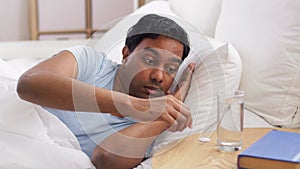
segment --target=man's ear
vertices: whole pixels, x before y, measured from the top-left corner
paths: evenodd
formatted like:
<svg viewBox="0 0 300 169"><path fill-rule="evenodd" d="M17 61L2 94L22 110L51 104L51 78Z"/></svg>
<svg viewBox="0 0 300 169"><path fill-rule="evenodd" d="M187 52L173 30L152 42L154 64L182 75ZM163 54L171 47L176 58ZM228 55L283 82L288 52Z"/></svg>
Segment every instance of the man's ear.
<svg viewBox="0 0 300 169"><path fill-rule="evenodd" d="M131 53L128 47L126 46L124 46L122 50L123 60L126 60L127 58L130 54Z"/></svg>

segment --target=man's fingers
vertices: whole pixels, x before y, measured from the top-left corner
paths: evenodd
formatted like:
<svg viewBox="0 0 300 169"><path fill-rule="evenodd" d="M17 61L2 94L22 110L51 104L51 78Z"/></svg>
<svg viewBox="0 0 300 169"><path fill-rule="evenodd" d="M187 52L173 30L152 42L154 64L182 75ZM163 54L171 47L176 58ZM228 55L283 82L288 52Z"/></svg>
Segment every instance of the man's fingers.
<svg viewBox="0 0 300 169"><path fill-rule="evenodd" d="M192 118L188 118L190 119L187 119L187 128L188 126L191 130L192 126L192 122L193 122Z"/></svg>
<svg viewBox="0 0 300 169"><path fill-rule="evenodd" d="M191 113L189 107L185 104L181 102L182 103L178 104L179 105L174 108L179 112L181 113L179 114L182 114L187 120L192 118L191 115Z"/></svg>
<svg viewBox="0 0 300 169"><path fill-rule="evenodd" d="M175 90L174 97L182 101L184 100L187 94L188 90L190 87L190 85L195 66L193 63L190 63L187 68L188 69L185 69L178 82L176 92Z"/></svg>
<svg viewBox="0 0 300 169"><path fill-rule="evenodd" d="M181 131L187 127L191 128L192 124L192 118L191 113L189 109L186 105L182 104L179 107L174 109L170 114L174 120L175 118L177 123L177 125L175 126L171 126L173 127L172 130L175 128L176 131Z"/></svg>
<svg viewBox="0 0 300 169"><path fill-rule="evenodd" d="M162 114L162 119L170 125L170 126L174 124L175 122L176 124L176 118L175 118L171 115L167 113L166 112L163 116Z"/></svg>
<svg viewBox="0 0 300 169"><path fill-rule="evenodd" d="M175 121L174 122L170 127L168 130L169 131L175 132L178 131L177 128L178 123Z"/></svg>
<svg viewBox="0 0 300 169"><path fill-rule="evenodd" d="M187 126L187 119L181 114L180 113L176 120L178 122L177 129L179 131L180 131L184 130Z"/></svg>
<svg viewBox="0 0 300 169"><path fill-rule="evenodd" d="M163 110L162 114L159 115L159 119L164 121L168 124L170 128L169 130L172 131L181 131L187 127L190 127L191 129L192 122L192 118L190 110L187 105L186 105L179 100L170 95L167 96L167 101L166 106ZM157 107L158 106L155 106L155 110Z"/></svg>
<svg viewBox="0 0 300 169"><path fill-rule="evenodd" d="M191 120L187 120L182 114L178 113L178 115L176 119L176 121L174 121L174 122L168 130L171 131L175 132L176 131L181 131L185 129L187 127L189 127L189 121Z"/></svg>

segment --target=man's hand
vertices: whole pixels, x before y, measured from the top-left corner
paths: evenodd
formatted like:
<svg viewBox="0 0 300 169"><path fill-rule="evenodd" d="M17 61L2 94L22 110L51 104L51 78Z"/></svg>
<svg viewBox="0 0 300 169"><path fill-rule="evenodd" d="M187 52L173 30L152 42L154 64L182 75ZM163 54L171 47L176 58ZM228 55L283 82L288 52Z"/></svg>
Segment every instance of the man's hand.
<svg viewBox="0 0 300 169"><path fill-rule="evenodd" d="M183 73L180 78L177 84L177 87L175 93L173 94L175 98L183 102L185 99L190 87L192 76L195 67L194 63L190 63L187 68ZM176 121L169 129L169 131L176 131L181 128L182 123L181 122L185 119L180 119L183 117L179 116L176 120ZM188 127L191 128L192 126L192 120L191 113L189 114L190 116L189 121L187 121ZM183 127L182 131L184 129ZM179 131L181 131L180 129Z"/></svg>
<svg viewBox="0 0 300 169"><path fill-rule="evenodd" d="M172 95L167 95L165 98L165 104L161 101L157 100L157 104L155 107L160 109L155 110L158 112L161 112L156 120L161 120L167 123L168 124L167 128L168 128L172 131L181 131L185 129L187 127L191 128L192 126L192 120L191 113L189 107L179 100ZM161 106L165 106L164 108Z"/></svg>

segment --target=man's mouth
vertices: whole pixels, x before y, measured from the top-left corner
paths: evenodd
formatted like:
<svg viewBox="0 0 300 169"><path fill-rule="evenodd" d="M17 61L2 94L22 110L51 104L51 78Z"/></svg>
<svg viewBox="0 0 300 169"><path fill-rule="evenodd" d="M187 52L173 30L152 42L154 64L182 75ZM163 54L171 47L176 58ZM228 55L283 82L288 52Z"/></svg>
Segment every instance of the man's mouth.
<svg viewBox="0 0 300 169"><path fill-rule="evenodd" d="M154 86L146 86L144 87L148 94L152 96L155 96L156 97L165 95L163 91L158 87Z"/></svg>

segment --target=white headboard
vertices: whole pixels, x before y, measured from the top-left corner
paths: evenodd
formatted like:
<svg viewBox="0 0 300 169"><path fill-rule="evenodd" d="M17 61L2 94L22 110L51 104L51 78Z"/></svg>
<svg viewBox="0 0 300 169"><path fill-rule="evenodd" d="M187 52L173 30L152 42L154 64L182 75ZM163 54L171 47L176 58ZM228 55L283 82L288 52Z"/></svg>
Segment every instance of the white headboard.
<svg viewBox="0 0 300 169"><path fill-rule="evenodd" d="M46 58L51 56L58 51L64 48L65 48L77 45L82 45L86 44L87 40L83 39L84 40L56 40L34 41L18 41L4 42L0 42L0 58L4 60L9 60L19 58Z"/></svg>

